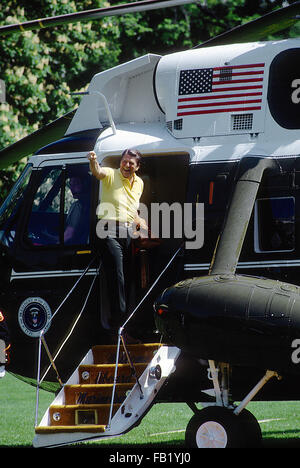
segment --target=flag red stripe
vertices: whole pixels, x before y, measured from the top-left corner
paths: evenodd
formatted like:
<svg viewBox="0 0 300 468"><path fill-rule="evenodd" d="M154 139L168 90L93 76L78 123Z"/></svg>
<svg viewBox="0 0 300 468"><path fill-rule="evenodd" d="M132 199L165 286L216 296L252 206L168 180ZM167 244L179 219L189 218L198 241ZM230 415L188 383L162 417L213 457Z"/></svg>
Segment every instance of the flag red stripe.
<svg viewBox="0 0 300 468"><path fill-rule="evenodd" d="M229 80L225 80L219 81L213 80L212 83L213 86L219 85L223 85L227 84L227 85L232 83L236 84L239 83L262 82L263 80L263 78L252 78L251 79Z"/></svg>
<svg viewBox="0 0 300 468"><path fill-rule="evenodd" d="M258 100L240 101L232 101L225 103L227 102L217 102L200 104L190 105L182 105L178 106L178 109L193 108L204 107L221 106L234 105L253 104L260 103L263 101L260 99L256 99Z"/></svg>
<svg viewBox="0 0 300 468"><path fill-rule="evenodd" d="M257 68L263 67L266 65L263 63L260 63L256 64L251 64L241 65L237 65L229 66L231 65L220 67L215 67L214 70L238 69L254 68L258 67Z"/></svg>
<svg viewBox="0 0 300 468"><path fill-rule="evenodd" d="M201 96L185 98L180 98L179 97L178 102L195 101L201 100L205 100L230 98L244 97L257 96L262 96L262 92L255 92L253 93L245 93L229 94L215 95L210 93L209 95L205 96Z"/></svg>
<svg viewBox="0 0 300 468"><path fill-rule="evenodd" d="M213 76L214 78L218 78L226 76L230 77L233 76L246 76L251 75L249 76L256 75L260 75L264 74L264 71L249 71L247 72L240 72L227 74L225 73L215 74L214 72ZM228 80L226 81L230 81L232 80Z"/></svg>
<svg viewBox="0 0 300 468"><path fill-rule="evenodd" d="M252 89L262 89L263 87L262 85L258 85L254 86L250 85L252 86L233 87L227 88L220 88L216 90L215 91L219 92L236 91L240 91L244 90L246 91ZM212 91L213 93L214 91L214 90Z"/></svg>

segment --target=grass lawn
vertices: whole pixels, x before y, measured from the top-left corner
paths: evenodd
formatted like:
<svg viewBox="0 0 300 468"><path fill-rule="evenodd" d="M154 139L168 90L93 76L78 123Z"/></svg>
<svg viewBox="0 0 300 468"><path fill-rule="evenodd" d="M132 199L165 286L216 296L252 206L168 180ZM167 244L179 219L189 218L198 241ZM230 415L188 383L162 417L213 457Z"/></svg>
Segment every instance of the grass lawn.
<svg viewBox="0 0 300 468"><path fill-rule="evenodd" d="M128 448L132 447L139 448L144 447L166 449L171 448L184 449L185 428L193 413L186 404L174 404L169 403L154 405L150 412L145 416L140 425L123 436L106 440L69 446L73 448L104 448L115 449L119 447ZM34 435L36 389L18 380L7 373L5 377L0 380L0 448L31 448ZM256 417L260 423L263 435L263 448L300 448L300 401L295 402L252 402L247 407ZM40 391L39 420L53 399L53 394L45 391Z"/></svg>

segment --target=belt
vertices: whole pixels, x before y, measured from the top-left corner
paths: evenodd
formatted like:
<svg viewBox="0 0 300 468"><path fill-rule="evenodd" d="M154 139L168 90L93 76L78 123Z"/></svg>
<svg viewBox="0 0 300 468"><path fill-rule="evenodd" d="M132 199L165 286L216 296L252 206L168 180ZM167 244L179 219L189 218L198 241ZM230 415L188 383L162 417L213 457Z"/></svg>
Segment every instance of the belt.
<svg viewBox="0 0 300 468"><path fill-rule="evenodd" d="M132 223L128 222L124 222L116 221L116 225L118 226L127 227L125 228L130 228L132 225Z"/></svg>
<svg viewBox="0 0 300 468"><path fill-rule="evenodd" d="M132 226L132 223L128 222L124 222L113 220L104 220L108 223L112 223L113 226L118 226L122 227L129 228Z"/></svg>

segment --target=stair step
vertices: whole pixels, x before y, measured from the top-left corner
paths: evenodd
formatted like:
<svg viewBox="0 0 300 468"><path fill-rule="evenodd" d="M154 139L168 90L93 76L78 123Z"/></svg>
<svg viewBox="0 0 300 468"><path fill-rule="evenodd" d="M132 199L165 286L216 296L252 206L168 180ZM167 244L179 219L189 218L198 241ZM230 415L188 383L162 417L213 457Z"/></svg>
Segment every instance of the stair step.
<svg viewBox="0 0 300 468"><path fill-rule="evenodd" d="M105 425L108 423L110 410L110 404L85 404L81 405L54 405L50 406L49 410L50 426L64 426L87 425ZM112 416L120 408L120 404L115 404L113 407Z"/></svg>
<svg viewBox="0 0 300 468"><path fill-rule="evenodd" d="M39 426L35 428L35 429L36 434L43 434L64 433L72 433L76 432L89 433L100 433L105 432L106 426L104 425L75 425L71 426Z"/></svg>
<svg viewBox="0 0 300 468"><path fill-rule="evenodd" d="M112 394L113 384L98 385L96 384L77 384L75 385L67 385L64 387L65 395L65 402L67 405L90 404L103 404L110 403ZM120 383L116 384L115 393L115 403L121 403L124 399L127 391L132 389L135 383Z"/></svg>
<svg viewBox="0 0 300 468"><path fill-rule="evenodd" d="M68 384L63 387L61 393L49 408L45 415L41 425L35 428L36 434L47 435L65 433L101 433L105 432L109 419L114 382L117 345L100 345L92 347L92 356L82 362L90 362L79 364L77 378L78 383ZM125 399L136 383L135 377L128 361L128 353L137 376L140 377L157 351L162 345L158 343L126 345L127 354L121 343L118 364L117 381L115 386L114 403L112 411L112 416L118 411Z"/></svg>
<svg viewBox="0 0 300 468"><path fill-rule="evenodd" d="M115 364L89 364L87 365L80 365L78 370L79 374L79 384L109 384L114 382ZM129 364L119 364L118 367L117 379L117 383L134 383L135 379L132 374L132 370ZM147 366L147 363L134 363L135 370L138 377L141 375Z"/></svg>
<svg viewBox="0 0 300 468"><path fill-rule="evenodd" d="M148 363L152 359L154 354L162 345L159 343L151 343L149 344L142 344L126 345L126 347L131 359L135 363ZM93 356L95 364L108 363L114 364L116 361L116 357L117 345L97 345L92 348ZM119 363L129 363L123 346L120 346Z"/></svg>

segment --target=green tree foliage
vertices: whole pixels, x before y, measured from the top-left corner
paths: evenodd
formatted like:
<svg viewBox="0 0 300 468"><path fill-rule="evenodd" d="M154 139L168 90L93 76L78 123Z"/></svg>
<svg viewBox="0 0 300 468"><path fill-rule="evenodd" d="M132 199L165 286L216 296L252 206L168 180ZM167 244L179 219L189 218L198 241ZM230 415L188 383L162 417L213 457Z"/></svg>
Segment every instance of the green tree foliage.
<svg viewBox="0 0 300 468"><path fill-rule="evenodd" d="M4 146L27 134L75 107L76 99L69 95L74 90L79 90L85 87L87 82L95 72L116 65L120 51L118 43L118 28L113 23L111 17L97 22L78 23L59 26L38 31L17 32L2 38L0 49L0 77L6 82L6 99L7 103L1 106L1 133L0 147ZM29 2L20 0L5 0L0 7L0 24L16 23L47 16L61 15L92 8L98 8L108 5L102 0L87 1L53 0L33 0Z"/></svg>
<svg viewBox="0 0 300 468"><path fill-rule="evenodd" d="M160 10L115 17L109 17L98 20L64 25L21 33L17 32L3 37L0 44L0 79L4 80L6 85L6 102L0 105L0 149L18 140L73 109L78 105L78 97L71 96L71 92L85 90L89 82L94 74L149 52L163 54L192 47L209 38L278 7L282 6L283 1L272 0L199 0L199 3ZM122 3L122 0L114 0L109 3L104 0L19 0L2 0L0 7L0 25L18 23L34 19L60 15ZM25 162L23 160L6 170L0 172L0 198L2 199L10 186L17 177Z"/></svg>
<svg viewBox="0 0 300 468"><path fill-rule="evenodd" d="M286 1L282 0L199 0L197 3L179 6L171 9L151 11L146 13L141 13L137 16L126 15L118 19L121 49L119 60L122 62L149 52L165 55L164 54L191 48L215 36L270 12L289 3L293 3L297 0Z"/></svg>
<svg viewBox="0 0 300 468"><path fill-rule="evenodd" d="M78 98L71 96L71 92L84 90L94 73L104 70L117 64L120 51L118 26L114 18L104 18L99 21L69 24L35 31L17 32L3 37L0 46L0 77L6 84L6 102L0 105L0 147L4 147L20 139L60 116L73 109L78 105ZM102 0L30 0L4 0L0 6L0 24L13 24L43 17L59 15L108 6L108 3ZM1 172L1 199L9 186L18 176L24 165L25 160Z"/></svg>

